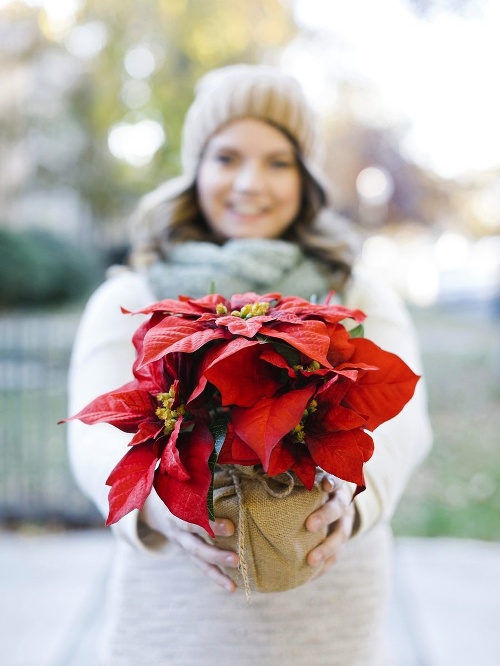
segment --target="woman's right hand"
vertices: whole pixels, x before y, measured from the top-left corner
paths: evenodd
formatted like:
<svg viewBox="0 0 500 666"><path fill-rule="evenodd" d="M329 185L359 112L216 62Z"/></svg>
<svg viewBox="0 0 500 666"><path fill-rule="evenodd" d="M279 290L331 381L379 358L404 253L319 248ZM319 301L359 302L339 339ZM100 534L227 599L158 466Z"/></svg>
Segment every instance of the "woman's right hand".
<svg viewBox="0 0 500 666"><path fill-rule="evenodd" d="M200 527L174 517L153 490L147 500L141 512L141 520L146 523L149 527L163 535L168 539L177 543L197 566L210 578L220 586L231 592L235 591L237 587L233 581L221 571L220 566L236 568L239 564L239 558L235 552L228 550L223 550L205 541L201 535L207 533ZM229 519L218 519L209 522L216 536L231 536L234 532L235 526Z"/></svg>

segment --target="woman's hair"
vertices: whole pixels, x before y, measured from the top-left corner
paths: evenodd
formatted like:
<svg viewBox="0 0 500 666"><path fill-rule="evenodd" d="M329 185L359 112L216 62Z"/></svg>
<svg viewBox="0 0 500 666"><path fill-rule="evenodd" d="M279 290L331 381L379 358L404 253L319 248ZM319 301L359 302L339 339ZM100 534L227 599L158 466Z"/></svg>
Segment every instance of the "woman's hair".
<svg viewBox="0 0 500 666"><path fill-rule="evenodd" d="M201 79L197 87L194 101L186 114L183 130L181 156L183 175L164 184L142 200L133 219L131 263L136 267L146 266L158 260L168 259L170 248L179 243L190 241L222 242L213 233L201 212L198 201L196 182L198 169L207 143L220 127L237 118L253 117L268 123L282 131L295 147L302 180L302 203L299 213L282 238L298 243L304 252L322 261L329 270L347 277L350 272L354 256L353 234L345 223L329 206L329 198L317 167L315 121L298 81L278 69L264 66L234 65L210 72Z"/></svg>

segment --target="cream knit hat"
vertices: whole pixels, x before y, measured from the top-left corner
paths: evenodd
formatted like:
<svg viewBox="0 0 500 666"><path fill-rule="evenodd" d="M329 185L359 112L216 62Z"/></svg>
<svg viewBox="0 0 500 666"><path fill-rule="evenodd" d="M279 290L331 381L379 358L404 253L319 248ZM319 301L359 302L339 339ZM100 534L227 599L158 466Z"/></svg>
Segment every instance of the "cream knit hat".
<svg viewBox="0 0 500 666"><path fill-rule="evenodd" d="M276 68L268 66L239 64L227 66L210 72L201 78L197 85L195 98L185 117L182 138L181 160L185 175L194 178L204 149L208 141L217 130L232 120L245 117L252 117L268 121L282 129L296 144L301 159L316 180L320 180L315 166L316 154L315 120L298 81L293 77Z"/></svg>

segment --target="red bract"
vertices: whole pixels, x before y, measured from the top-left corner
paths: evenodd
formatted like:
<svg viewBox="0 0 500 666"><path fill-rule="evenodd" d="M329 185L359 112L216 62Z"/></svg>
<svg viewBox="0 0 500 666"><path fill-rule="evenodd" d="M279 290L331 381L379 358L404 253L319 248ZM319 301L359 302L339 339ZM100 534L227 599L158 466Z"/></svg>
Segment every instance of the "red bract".
<svg viewBox="0 0 500 666"><path fill-rule="evenodd" d="M198 524L212 534L207 507L207 497L212 478L208 460L213 451L214 441L206 424L208 417L203 409L188 413L185 404L189 398L189 391L179 378L189 377L191 362L190 356L174 354L140 368L136 362L133 368L135 379L117 390L101 395L70 419L78 419L87 424L106 422L125 432L134 434L130 442L131 448L113 470L105 483L110 484L108 525L116 522L134 509L141 509L153 487L172 513L181 519ZM142 326L133 338L139 354L141 349L141 337L148 326Z"/></svg>
<svg viewBox="0 0 500 666"><path fill-rule="evenodd" d="M152 315L139 328L132 339L138 355L133 367L134 380L119 389L98 397L74 417L88 423L107 422L132 435L130 450L110 474L107 483L111 485L109 523L115 522L134 508L140 509L153 487L173 514L205 528L210 534L209 513L213 464L260 465L269 476L293 471L308 489L313 485L317 467L364 488L363 466L373 453L371 431L400 412L413 395L418 378L399 357L366 340L353 336L344 325L346 318L358 323L365 319L364 313L337 305L313 305L300 298L250 292L227 299L215 293L197 300L184 296L155 303L139 312Z"/></svg>
<svg viewBox="0 0 500 666"><path fill-rule="evenodd" d="M144 348L140 363L144 364L152 362L173 351L192 353L214 340L244 337L251 339L258 335L281 339L308 356L330 368L330 362L327 357L331 344L330 333L341 320L349 317L361 322L365 316L360 312L340 306L324 306L308 304L305 300L295 298L281 299L280 295L274 293L261 296L250 292L235 295L229 300L217 294L199 299L190 299L183 297L178 301L168 299L138 311L143 314L154 314L144 336Z"/></svg>
<svg viewBox="0 0 500 666"><path fill-rule="evenodd" d="M356 350L347 363L341 366L342 370L352 367L361 368L361 375L356 383L347 393L345 400L349 406L366 416L366 428L372 431L386 421L390 420L400 412L412 396L419 378L397 355L383 350L371 341L366 339L358 338L352 341ZM376 369L369 369L363 372L363 364L376 365Z"/></svg>

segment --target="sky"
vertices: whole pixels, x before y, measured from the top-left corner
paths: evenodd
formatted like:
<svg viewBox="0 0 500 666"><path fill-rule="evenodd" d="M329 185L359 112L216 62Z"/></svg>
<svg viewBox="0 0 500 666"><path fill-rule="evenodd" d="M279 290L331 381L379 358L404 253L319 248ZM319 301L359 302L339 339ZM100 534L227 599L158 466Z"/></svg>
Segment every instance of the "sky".
<svg viewBox="0 0 500 666"><path fill-rule="evenodd" d="M405 0L293 0L296 20L305 28L322 35L316 49L299 42L291 47L285 61L320 105L331 96L331 80L347 77L376 89L380 96L389 122L407 121L410 128L404 147L408 156L442 176L452 178L500 166L500 91L498 71L500 60L500 2L496 0L478 0L466 17L440 10L428 18L421 18L412 11Z"/></svg>

